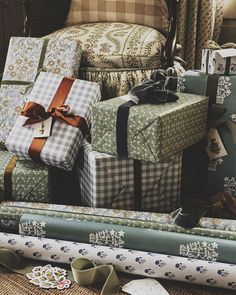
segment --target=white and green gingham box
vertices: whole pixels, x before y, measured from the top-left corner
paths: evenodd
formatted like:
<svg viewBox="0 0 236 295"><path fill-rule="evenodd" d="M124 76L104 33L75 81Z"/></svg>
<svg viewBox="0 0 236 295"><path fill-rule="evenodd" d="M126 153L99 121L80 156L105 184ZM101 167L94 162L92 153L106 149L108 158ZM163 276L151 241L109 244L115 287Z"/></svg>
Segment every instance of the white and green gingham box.
<svg viewBox="0 0 236 295"><path fill-rule="evenodd" d="M132 159L123 159L107 154L94 151L88 142L84 139L82 149L76 165L76 171L80 184L82 204L87 206L120 209L135 209L134 184L134 171ZM145 162L141 161L142 187L142 210L146 211L169 212L175 209L179 205L180 197L181 169L182 157L182 153L178 153L167 160L157 163Z"/></svg>

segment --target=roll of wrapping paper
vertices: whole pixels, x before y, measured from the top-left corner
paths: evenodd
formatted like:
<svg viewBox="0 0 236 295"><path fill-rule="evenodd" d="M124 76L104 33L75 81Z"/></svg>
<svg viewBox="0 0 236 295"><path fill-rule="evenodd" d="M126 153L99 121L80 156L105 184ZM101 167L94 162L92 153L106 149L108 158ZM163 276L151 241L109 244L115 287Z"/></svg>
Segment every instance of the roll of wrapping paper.
<svg viewBox="0 0 236 295"><path fill-rule="evenodd" d="M79 242L98 245L114 247L153 252L199 259L210 261L216 261L228 263L236 263L236 258L235 254L236 246L236 241L231 241L223 239L219 239L179 233L132 227L105 223L95 222L71 220L60 218L34 214L23 214L20 220L19 229L19 233L23 235L51 238L60 240L61 239L69 241Z"/></svg>
<svg viewBox="0 0 236 295"><path fill-rule="evenodd" d="M232 240L236 240L236 220L230 220L207 218L201 218L198 227L191 229L187 229L177 226L173 222L173 220L169 214L141 212L95 208L81 207L49 204L22 202L2 202L0 206L0 213L5 213L10 215L8 216L15 216L16 214L20 216L25 213L40 214L62 218L84 220L96 222L103 222L113 224L127 225L128 226L155 229L172 232L186 233L186 234L206 236L210 237L227 239ZM18 231L18 223L14 231Z"/></svg>
<svg viewBox="0 0 236 295"><path fill-rule="evenodd" d="M26 258L34 259L51 262L56 262L70 264L76 258L84 257L92 260L98 264L110 264L114 265L117 271L154 278L162 278L199 284L236 290L236 265L223 263L211 262L195 259L152 253L116 248L112 248L104 246L97 246L88 244L42 238L28 237L12 234L0 233L0 245L14 251L22 256Z"/></svg>

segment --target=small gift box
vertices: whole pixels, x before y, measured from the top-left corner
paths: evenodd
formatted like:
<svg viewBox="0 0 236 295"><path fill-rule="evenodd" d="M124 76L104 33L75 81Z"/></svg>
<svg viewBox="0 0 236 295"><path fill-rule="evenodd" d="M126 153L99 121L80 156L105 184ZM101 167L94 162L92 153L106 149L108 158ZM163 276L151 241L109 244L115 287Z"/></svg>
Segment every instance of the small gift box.
<svg viewBox="0 0 236 295"><path fill-rule="evenodd" d="M84 139L83 144L76 166L76 170L80 184L82 204L86 206L109 208L118 209L143 210L161 212L169 212L177 208L179 204L180 198L181 166L182 154L179 153L162 162L156 163L140 161L135 162L135 160L122 158L118 158L114 156L94 151L88 142Z"/></svg>
<svg viewBox="0 0 236 295"><path fill-rule="evenodd" d="M213 41L208 41L207 44L207 48L202 50L201 72L208 74L232 75L236 75L236 48L227 48L227 46L230 46L235 47L235 44L231 43L220 46L216 43Z"/></svg>
<svg viewBox="0 0 236 295"><path fill-rule="evenodd" d="M188 146L196 142L205 135L206 127L206 121L208 105L208 101L207 97L196 95L181 93L177 101L157 105L149 103L135 105L130 108L126 126L122 123L126 120L123 119L122 106L130 100L130 96L119 97L98 103L93 107L92 114L92 145L95 150L115 155L124 156L120 151L125 149L129 158L157 163L181 151Z"/></svg>
<svg viewBox="0 0 236 295"><path fill-rule="evenodd" d="M82 144L83 132L86 127L90 125L91 108L92 104L99 101L101 97L100 93L100 89L97 83L68 78L49 73L41 72L35 83L21 114L18 118L7 140L6 145L7 149L20 157L20 159L31 159L64 169L68 170L72 170L80 145Z"/></svg>
<svg viewBox="0 0 236 295"><path fill-rule="evenodd" d="M81 56L81 47L77 40L71 40L59 39L61 40L52 39L49 41L39 38L16 37L12 37L10 41L9 47L0 90L0 145L4 144L17 118L24 103L25 96L24 94L28 89L30 84L34 82L39 71L41 70L69 77L77 77Z"/></svg>

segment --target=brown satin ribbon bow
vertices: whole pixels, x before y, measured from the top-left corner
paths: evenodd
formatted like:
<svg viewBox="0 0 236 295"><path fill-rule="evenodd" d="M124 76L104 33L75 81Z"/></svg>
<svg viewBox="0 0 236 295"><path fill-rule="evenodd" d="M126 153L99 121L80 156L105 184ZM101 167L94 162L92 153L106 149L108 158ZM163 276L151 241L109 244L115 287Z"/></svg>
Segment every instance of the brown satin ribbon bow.
<svg viewBox="0 0 236 295"><path fill-rule="evenodd" d="M81 126L82 118L78 116L69 113L70 107L67 105L63 105L59 107L55 107L50 110L51 111L46 111L45 108L41 105L33 102L30 102L26 103L21 113L24 116L30 118L28 119L27 119L23 126L31 125L37 123L42 122L51 117L55 119L66 123L70 125L75 127L79 127Z"/></svg>

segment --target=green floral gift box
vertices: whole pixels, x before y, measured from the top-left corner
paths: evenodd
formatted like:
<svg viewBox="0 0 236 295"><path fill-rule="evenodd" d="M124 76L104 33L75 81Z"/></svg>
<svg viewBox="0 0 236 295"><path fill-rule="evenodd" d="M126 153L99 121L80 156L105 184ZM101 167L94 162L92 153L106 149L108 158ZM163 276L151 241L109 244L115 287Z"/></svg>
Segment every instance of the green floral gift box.
<svg viewBox="0 0 236 295"><path fill-rule="evenodd" d="M189 94L179 93L179 99L175 102L167 103L156 105L149 104L135 105L130 108L127 127L127 143L128 157L134 159L148 161L156 163L167 158L193 144L204 137L206 129L206 122L208 105L208 101L207 97L203 96ZM127 96L119 97L98 103L93 107L92 114L92 145L94 150L110 154L117 155L117 112L119 107L126 102Z"/></svg>

